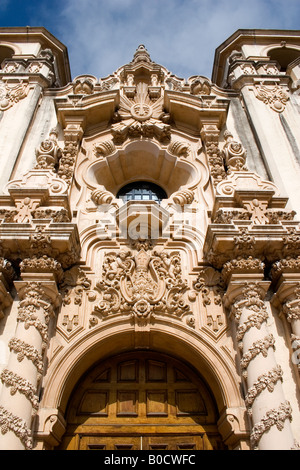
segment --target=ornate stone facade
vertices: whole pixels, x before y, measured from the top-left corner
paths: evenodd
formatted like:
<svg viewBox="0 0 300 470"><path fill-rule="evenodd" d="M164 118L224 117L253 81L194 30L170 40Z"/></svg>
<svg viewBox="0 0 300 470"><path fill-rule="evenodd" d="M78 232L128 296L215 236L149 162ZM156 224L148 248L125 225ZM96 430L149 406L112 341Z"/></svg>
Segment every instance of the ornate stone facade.
<svg viewBox="0 0 300 470"><path fill-rule="evenodd" d="M87 74L71 79L65 46L43 28L0 29L0 51L6 52L0 65L0 158L2 163L0 213L0 449L32 449L135 448L137 436L149 449L160 448L154 439L165 439L167 449L293 449L299 447L300 339L300 134L299 129L300 31L238 31L217 49L211 79L198 75L183 80L152 60L145 46L139 45L131 61L103 80ZM138 197L121 197L119 191L128 185L140 191ZM164 196L152 199L150 185L158 185ZM293 60L286 65L286 51ZM176 435L185 436L178 444Z"/></svg>

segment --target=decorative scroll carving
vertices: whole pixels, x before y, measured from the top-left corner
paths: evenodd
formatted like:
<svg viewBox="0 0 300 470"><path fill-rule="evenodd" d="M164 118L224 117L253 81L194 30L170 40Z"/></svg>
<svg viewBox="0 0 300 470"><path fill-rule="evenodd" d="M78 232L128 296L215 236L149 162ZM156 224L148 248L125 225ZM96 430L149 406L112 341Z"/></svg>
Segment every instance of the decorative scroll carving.
<svg viewBox="0 0 300 470"><path fill-rule="evenodd" d="M246 161L246 151L240 142L233 139L233 135L228 131L225 131L224 136L226 142L223 148L223 154L225 162L227 166L228 171L229 175L233 171L239 171L247 169L245 165Z"/></svg>
<svg viewBox="0 0 300 470"><path fill-rule="evenodd" d="M113 153L116 150L115 145L112 140L108 140L94 144L94 151L96 158L103 157L101 158L106 157Z"/></svg>
<svg viewBox="0 0 300 470"><path fill-rule="evenodd" d="M187 158L189 155L190 151L190 147L188 143L180 141L174 141L170 143L168 147L168 151L172 154L176 156L181 157Z"/></svg>
<svg viewBox="0 0 300 470"><path fill-rule="evenodd" d="M178 319L191 313L190 306L185 302L184 295L188 289L186 281L182 280L180 255L176 253L170 254L164 251L150 253L142 246L137 253L133 254L130 250L122 250L118 253L108 253L105 257L103 264L103 279L97 283L97 289L101 295L101 301L95 306L93 314L103 319L108 318L117 313L128 314L140 325L147 324L157 314L175 315ZM94 318L91 323L95 324Z"/></svg>
<svg viewBox="0 0 300 470"><path fill-rule="evenodd" d="M256 98L262 101L266 104L273 110L279 113L283 112L285 108L286 104L289 99L289 96L283 89L279 84L269 85L260 84L253 87Z"/></svg>
<svg viewBox="0 0 300 470"><path fill-rule="evenodd" d="M214 187L221 181L226 178L226 174L224 164L223 156L218 144L219 138L219 131L216 125L204 125L200 135L205 143L205 146L210 170L213 181Z"/></svg>
<svg viewBox="0 0 300 470"><path fill-rule="evenodd" d="M263 434L269 430L272 426L276 426L278 430L282 431L284 424L287 419L290 421L292 420L292 410L289 402L285 401L284 403L281 403L278 409L272 409L266 413L265 417L258 423L254 425L250 437L250 441L253 449L257 448L257 446Z"/></svg>
<svg viewBox="0 0 300 470"><path fill-rule="evenodd" d="M64 277L60 287L61 289L62 299L63 305L70 305L73 301L74 305L82 305L82 298L84 291L90 289L91 282L86 276L84 272L79 266L75 266L70 269L64 273Z"/></svg>
<svg viewBox="0 0 300 470"><path fill-rule="evenodd" d="M225 179L219 183L216 189L218 195L227 196L233 196L236 191L248 189L253 195L252 199L256 197L255 192L268 191L272 193L275 197L280 196L279 190L273 182L262 180L260 176L255 173L248 171L233 171L227 179Z"/></svg>
<svg viewBox="0 0 300 470"><path fill-rule="evenodd" d="M65 143L64 149L62 151L62 155L59 161L58 175L69 185L71 182L73 176L78 150L78 146L83 134L83 130L79 121L74 123L68 123L64 131Z"/></svg>
<svg viewBox="0 0 300 470"><path fill-rule="evenodd" d="M104 189L99 188L92 191L91 195L91 199L96 205L109 204L111 203L114 197L114 195L108 191Z"/></svg>
<svg viewBox="0 0 300 470"><path fill-rule="evenodd" d="M212 84L208 78L201 76L200 76L193 78L193 79L190 85L191 94L194 95L210 95L211 93L211 88Z"/></svg>
<svg viewBox="0 0 300 470"><path fill-rule="evenodd" d="M35 167L37 169L42 169L46 168L54 170L62 153L57 141L58 132L53 128L48 139L44 140L36 150L36 157L37 163Z"/></svg>
<svg viewBox="0 0 300 470"><path fill-rule="evenodd" d="M73 90L74 94L76 94L89 95L93 93L94 89L94 84L92 80L87 77L78 77L73 83Z"/></svg>
<svg viewBox="0 0 300 470"><path fill-rule="evenodd" d="M173 201L177 204L183 206L187 204L191 204L192 203L194 199L194 195L193 191L187 189L183 189L179 191L173 196Z"/></svg>
<svg viewBox="0 0 300 470"><path fill-rule="evenodd" d="M136 138L141 137L156 138L162 142L169 142L171 137L170 126L168 123L169 116L163 112L163 96L153 102L150 97L148 87L146 83L140 82L136 87L136 91L133 100L124 95L120 98L120 106L115 118L122 122L113 123L112 129L112 133L115 143L122 144L128 137L132 137Z"/></svg>
<svg viewBox="0 0 300 470"><path fill-rule="evenodd" d="M28 83L27 83L20 79L18 83L14 81L10 83L9 81L0 80L0 111L4 111L10 108L15 104L26 97L28 93L29 89Z"/></svg>

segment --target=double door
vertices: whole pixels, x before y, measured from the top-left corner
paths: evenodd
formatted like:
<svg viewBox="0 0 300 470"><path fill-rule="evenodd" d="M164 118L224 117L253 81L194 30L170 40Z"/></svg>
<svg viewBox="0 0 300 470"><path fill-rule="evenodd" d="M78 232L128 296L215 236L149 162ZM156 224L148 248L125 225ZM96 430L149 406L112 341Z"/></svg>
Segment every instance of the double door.
<svg viewBox="0 0 300 470"><path fill-rule="evenodd" d="M98 365L83 377L73 394L69 405L67 417L67 429L60 448L64 449L101 450L199 450L222 448L222 441L217 430L217 412L211 391L198 375L192 369L175 358L148 351L139 351L113 357Z"/></svg>

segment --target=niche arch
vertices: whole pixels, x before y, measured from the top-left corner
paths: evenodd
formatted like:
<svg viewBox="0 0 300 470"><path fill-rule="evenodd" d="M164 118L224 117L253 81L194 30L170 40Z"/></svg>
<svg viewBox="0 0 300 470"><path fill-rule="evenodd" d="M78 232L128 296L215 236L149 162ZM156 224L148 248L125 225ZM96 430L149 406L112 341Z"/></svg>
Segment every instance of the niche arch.
<svg viewBox="0 0 300 470"><path fill-rule="evenodd" d="M199 185L204 185L208 177L208 173L204 166L201 172L195 164L190 162L170 153L167 149L163 149L157 144L149 140L130 141L124 148L116 150L108 156L93 162L86 168L84 179L90 189L94 189L100 186L106 188L104 189L116 196L119 190L126 185L138 181L144 181L159 185L165 192L168 198L180 189L184 187L191 189Z"/></svg>
<svg viewBox="0 0 300 470"><path fill-rule="evenodd" d="M280 67L280 72L286 72L289 64L290 64L300 57L300 46L292 44L286 45L274 44L266 47L260 52L263 57L269 57L271 61L277 61Z"/></svg>

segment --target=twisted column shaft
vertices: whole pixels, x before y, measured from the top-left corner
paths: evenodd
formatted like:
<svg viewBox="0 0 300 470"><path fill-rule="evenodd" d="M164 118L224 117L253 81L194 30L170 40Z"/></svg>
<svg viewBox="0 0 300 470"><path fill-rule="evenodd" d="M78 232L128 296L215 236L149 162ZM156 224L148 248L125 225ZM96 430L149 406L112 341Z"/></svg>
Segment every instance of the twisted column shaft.
<svg viewBox="0 0 300 470"><path fill-rule="evenodd" d="M252 449L268 450L291 449L294 444L290 423L292 413L290 405L285 399L282 386L282 371L276 360L274 353L275 345L275 338L268 331L267 324L268 314L263 300L270 283L266 281L258 280L253 276L244 276L243 279L233 275L229 284L226 295L226 301L237 324L237 337L241 358L240 362L242 375L246 383L247 393L245 400L248 412L251 417L253 424L250 440Z"/></svg>
<svg viewBox="0 0 300 470"><path fill-rule="evenodd" d="M50 319L53 315L59 297L55 280L53 274L37 273L39 274L25 274L22 281L14 282L20 298L18 308L17 328L14 335L9 342L10 354L7 366L1 373L1 379L4 385L2 389L0 415L0 449L5 450L13 449L14 450L31 449L33 445L31 431L32 421L38 409L39 401L39 384L43 374L45 353L48 343L48 332Z"/></svg>

